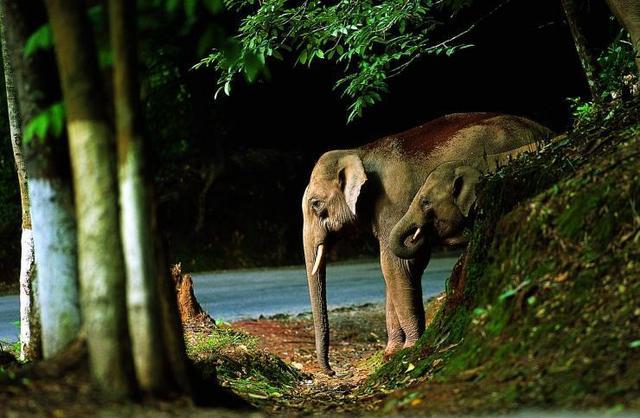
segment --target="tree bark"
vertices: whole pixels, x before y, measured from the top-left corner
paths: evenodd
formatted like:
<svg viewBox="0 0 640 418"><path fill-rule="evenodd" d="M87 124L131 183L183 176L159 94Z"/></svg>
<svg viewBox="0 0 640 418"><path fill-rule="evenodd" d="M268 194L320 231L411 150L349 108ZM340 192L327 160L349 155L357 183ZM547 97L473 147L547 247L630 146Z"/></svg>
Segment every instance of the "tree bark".
<svg viewBox="0 0 640 418"><path fill-rule="evenodd" d="M67 346L77 335L80 324L77 287L77 267L74 210L69 179L67 154L64 141L46 134L45 138L35 139L22 144L28 172L28 188L23 188L23 212L26 205L24 198L28 193L31 210L31 220L33 228L33 244L36 265L44 266L38 272L37 286L32 286L30 299L37 295L41 324L42 351L45 358L50 358ZM1 0L3 19L8 23L5 27L8 57L14 71L16 92L22 119L21 127L23 131L32 120L55 102L57 95L56 69L50 54L40 52L31 56L25 56L21 48L34 30L46 22L46 15L40 3L28 0ZM30 324L32 339L39 337L35 324ZM29 238L28 233L23 238L23 248L28 248ZM30 260L24 260L25 269ZM33 321L35 313L32 309L31 315ZM26 294L26 289L20 292Z"/></svg>
<svg viewBox="0 0 640 418"><path fill-rule="evenodd" d="M115 398L122 398L134 394L135 384L127 320L125 286L125 271L120 236L113 136L106 114L105 97L101 84L93 37L84 9L85 3L81 0L45 0L52 30L67 116L67 125L78 223L79 273L81 297L91 372L94 380L103 393Z"/></svg>
<svg viewBox="0 0 640 418"><path fill-rule="evenodd" d="M19 109L16 89L14 82L15 77L6 40L8 30L3 5L0 9L0 18L2 54L11 143L17 174L21 199L22 230L21 243L21 256L19 281L20 295L20 360L35 360L41 356L41 348L39 314L37 299L37 280L34 257L33 235L31 221L31 213L28 191L26 168L22 152L22 120Z"/></svg>
<svg viewBox="0 0 640 418"><path fill-rule="evenodd" d="M116 136L118 155L118 177L121 200L120 205L121 234L124 250L127 275L127 302L133 357L138 382L142 390L153 393L164 393L177 386L182 379L174 375L185 369L185 365L172 367L170 352L178 351L178 362L185 362L184 346L172 347L173 342L163 334L162 324L176 322L170 318L163 318L159 282L167 277L158 275L152 229L153 209L151 189L145 170L146 145L144 139L139 102L139 87L137 75L135 4L124 0L109 0L110 37L114 60L114 93Z"/></svg>
<svg viewBox="0 0 640 418"><path fill-rule="evenodd" d="M597 70L596 59L589 49L580 8L583 2L576 0L561 0L565 14L574 42L576 49L593 101L597 103L601 103L601 91L597 76Z"/></svg>

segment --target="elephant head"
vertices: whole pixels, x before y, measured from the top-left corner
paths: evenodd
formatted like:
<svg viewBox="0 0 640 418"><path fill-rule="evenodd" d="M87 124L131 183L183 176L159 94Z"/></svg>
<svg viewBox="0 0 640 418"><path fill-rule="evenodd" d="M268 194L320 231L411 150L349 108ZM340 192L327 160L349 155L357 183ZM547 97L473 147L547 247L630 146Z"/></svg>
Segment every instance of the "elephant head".
<svg viewBox="0 0 640 418"><path fill-rule="evenodd" d="M328 373L332 373L328 359L329 333L326 298L326 255L335 236L346 227L354 225L357 218L356 208L361 189L367 178L361 159L354 151L331 151L323 155L316 164L312 172L310 181L302 198L303 226L303 242L307 276L314 323L317 356L320 366Z"/></svg>
<svg viewBox="0 0 640 418"><path fill-rule="evenodd" d="M478 169L463 162L451 162L442 164L429 174L425 182L414 198L408 210L392 230L390 237L390 246L392 250L398 257L406 259L414 258L423 246L426 239L425 235L431 232L438 238L450 244L458 243L462 241L460 234L471 209L476 199L475 188L482 174Z"/></svg>

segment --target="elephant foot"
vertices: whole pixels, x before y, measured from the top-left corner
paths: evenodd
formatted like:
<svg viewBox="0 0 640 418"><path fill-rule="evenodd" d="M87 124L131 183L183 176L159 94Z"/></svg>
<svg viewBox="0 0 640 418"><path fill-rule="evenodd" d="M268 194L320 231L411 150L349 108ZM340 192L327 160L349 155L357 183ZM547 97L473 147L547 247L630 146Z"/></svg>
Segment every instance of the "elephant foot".
<svg viewBox="0 0 640 418"><path fill-rule="evenodd" d="M417 338L415 339L407 339L404 344L403 347L404 348L408 348L413 347L416 343L418 339Z"/></svg>
<svg viewBox="0 0 640 418"><path fill-rule="evenodd" d="M335 376L336 374L337 373L333 370L329 368L322 368L322 373L328 376Z"/></svg>
<svg viewBox="0 0 640 418"><path fill-rule="evenodd" d="M387 360L392 356L403 348L403 342L392 342L394 343L389 342L386 347L384 351L383 360Z"/></svg>

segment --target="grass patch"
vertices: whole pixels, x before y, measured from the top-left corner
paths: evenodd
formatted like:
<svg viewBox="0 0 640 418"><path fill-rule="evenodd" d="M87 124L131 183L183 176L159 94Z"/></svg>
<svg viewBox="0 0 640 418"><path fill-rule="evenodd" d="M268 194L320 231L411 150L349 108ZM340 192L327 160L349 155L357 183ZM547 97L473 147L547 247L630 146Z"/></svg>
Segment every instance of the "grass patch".
<svg viewBox="0 0 640 418"><path fill-rule="evenodd" d="M222 386L230 388L236 393L254 403L259 403L264 400L276 400L289 393L304 376L296 369L260 347L258 338L239 331L224 327L207 327L206 329L187 332L187 353L199 369L206 375L215 375Z"/></svg>

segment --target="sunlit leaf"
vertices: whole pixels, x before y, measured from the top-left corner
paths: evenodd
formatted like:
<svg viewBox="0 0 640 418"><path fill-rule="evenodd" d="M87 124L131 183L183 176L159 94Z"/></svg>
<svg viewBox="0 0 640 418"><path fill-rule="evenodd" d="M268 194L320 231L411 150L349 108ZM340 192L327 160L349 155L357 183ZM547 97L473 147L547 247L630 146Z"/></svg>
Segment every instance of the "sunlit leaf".
<svg viewBox="0 0 640 418"><path fill-rule="evenodd" d="M298 59L299 62L304 65L307 61L307 51L305 50L303 50L299 56Z"/></svg>
<svg viewBox="0 0 640 418"><path fill-rule="evenodd" d="M32 55L36 52L40 50L46 50L51 48L53 44L53 38L50 25L43 25L32 34L27 40L24 47L24 56L27 57Z"/></svg>
<svg viewBox="0 0 640 418"><path fill-rule="evenodd" d="M28 144L32 139L37 138L41 141L44 141L48 136L56 137L60 137L63 133L65 122L65 112L63 103L59 102L54 104L36 116L30 121L27 124L23 135L25 144Z"/></svg>

